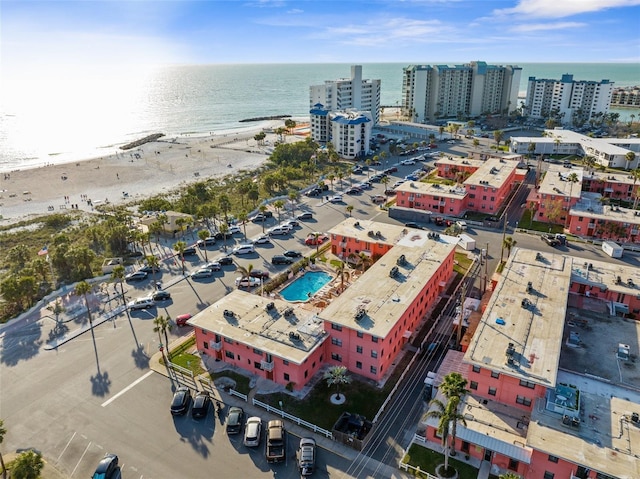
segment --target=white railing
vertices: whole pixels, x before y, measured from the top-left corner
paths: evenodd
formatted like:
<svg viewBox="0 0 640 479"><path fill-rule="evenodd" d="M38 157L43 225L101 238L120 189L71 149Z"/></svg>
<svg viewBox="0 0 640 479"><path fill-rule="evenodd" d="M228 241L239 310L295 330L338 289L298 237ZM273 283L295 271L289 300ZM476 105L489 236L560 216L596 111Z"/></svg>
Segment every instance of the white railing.
<svg viewBox="0 0 640 479"><path fill-rule="evenodd" d="M252 404L263 408L267 410L267 412L271 412L289 420L295 423L300 426L306 427L316 433L321 434L328 438L333 439L331 431L326 430L317 426L314 424L310 423L279 409L257 400L252 398Z"/></svg>
<svg viewBox="0 0 640 479"><path fill-rule="evenodd" d="M192 371L177 364L170 362L169 363L169 367L174 370L180 372L185 375L189 376L193 378L194 376L193 371Z"/></svg>
<svg viewBox="0 0 640 479"><path fill-rule="evenodd" d="M246 403L248 400L248 396L237 391L233 389L228 390L228 392L230 395L235 396L239 398L244 400Z"/></svg>

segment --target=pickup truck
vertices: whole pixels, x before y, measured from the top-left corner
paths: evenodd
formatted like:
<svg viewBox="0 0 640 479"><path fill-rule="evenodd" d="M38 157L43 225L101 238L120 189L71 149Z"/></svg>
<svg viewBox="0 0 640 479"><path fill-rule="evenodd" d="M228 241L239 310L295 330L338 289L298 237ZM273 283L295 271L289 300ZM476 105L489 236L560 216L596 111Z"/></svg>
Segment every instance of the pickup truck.
<svg viewBox="0 0 640 479"><path fill-rule="evenodd" d="M555 247L555 246L559 246L561 243L561 241L551 234L544 234L541 236L541 240L544 241L549 245Z"/></svg>
<svg viewBox="0 0 640 479"><path fill-rule="evenodd" d="M280 420L273 420L268 422L266 437L265 455L268 463L285 461L286 456L285 431L283 422Z"/></svg>

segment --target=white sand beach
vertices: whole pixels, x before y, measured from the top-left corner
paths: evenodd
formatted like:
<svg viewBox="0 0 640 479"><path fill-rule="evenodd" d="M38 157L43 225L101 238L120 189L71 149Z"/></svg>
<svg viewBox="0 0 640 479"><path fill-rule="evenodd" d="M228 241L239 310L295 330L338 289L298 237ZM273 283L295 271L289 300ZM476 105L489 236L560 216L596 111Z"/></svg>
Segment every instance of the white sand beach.
<svg viewBox="0 0 640 479"><path fill-rule="evenodd" d="M119 204L174 190L179 187L200 180L232 174L240 170L252 170L264 163L278 138L274 133L268 133L263 147L252 138L261 131L283 126L283 121L274 120L239 133L215 134L207 136L164 137L136 148L108 156L72 163L20 170L0 174L0 225L11 224L31 216L69 210L76 205L79 210L92 211L92 206L105 203ZM297 135L284 136L287 142L297 141L304 137Z"/></svg>

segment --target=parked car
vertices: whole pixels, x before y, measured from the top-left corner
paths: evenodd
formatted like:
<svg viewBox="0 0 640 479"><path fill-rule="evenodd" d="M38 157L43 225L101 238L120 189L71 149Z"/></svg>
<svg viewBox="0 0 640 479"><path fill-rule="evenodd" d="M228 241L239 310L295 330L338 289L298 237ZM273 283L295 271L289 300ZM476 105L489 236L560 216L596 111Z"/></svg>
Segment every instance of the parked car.
<svg viewBox="0 0 640 479"><path fill-rule="evenodd" d="M344 192L348 195L357 195L361 193L361 190L357 188L353 187L349 189Z"/></svg>
<svg viewBox="0 0 640 479"><path fill-rule="evenodd" d="M149 297L140 298L130 301L127 306L131 310L136 310L147 309L155 307L155 301Z"/></svg>
<svg viewBox="0 0 640 479"><path fill-rule="evenodd" d="M372 196L372 202L377 204L386 202L386 198L384 196L380 195L376 195Z"/></svg>
<svg viewBox="0 0 640 479"><path fill-rule="evenodd" d="M197 251L195 247L186 247L183 252L183 256L188 256L197 255Z"/></svg>
<svg viewBox="0 0 640 479"><path fill-rule="evenodd" d="M313 219L313 214L310 212L304 212L300 214L295 217L299 220L308 220Z"/></svg>
<svg viewBox="0 0 640 479"><path fill-rule="evenodd" d="M343 198L342 195L338 194L333 196L329 199L329 202L334 203L339 203L343 202Z"/></svg>
<svg viewBox="0 0 640 479"><path fill-rule="evenodd" d="M293 259L289 257L282 255L276 255L272 257L272 264L276 265L279 264L291 264L293 263Z"/></svg>
<svg viewBox="0 0 640 479"><path fill-rule="evenodd" d="M282 235L288 235L290 231L288 227L280 225L272 228L268 230L268 234L271 236Z"/></svg>
<svg viewBox="0 0 640 479"><path fill-rule="evenodd" d="M194 399L193 404L191 411L192 417L195 419L203 418L206 417L209 411L211 403L210 397L208 393L203 391L199 391L196 395Z"/></svg>
<svg viewBox="0 0 640 479"><path fill-rule="evenodd" d="M232 234L237 234L242 233L240 226L234 225L230 226L229 225L228 234L234 235Z"/></svg>
<svg viewBox="0 0 640 479"><path fill-rule="evenodd" d="M404 224L406 225L404 226L417 229L424 229L416 223L414 222L408 222Z"/></svg>
<svg viewBox="0 0 640 479"><path fill-rule="evenodd" d="M311 233L305 240L305 244L308 245L313 245L322 244L325 240L329 239L327 238L329 237L322 233Z"/></svg>
<svg viewBox="0 0 640 479"><path fill-rule="evenodd" d="M227 418L226 427L227 434L236 434L241 431L244 417L244 412L242 408L234 406L230 408Z"/></svg>
<svg viewBox="0 0 640 479"><path fill-rule="evenodd" d="M99 463L91 479L109 479L113 478L118 468L119 459L117 455L109 453L107 453Z"/></svg>
<svg viewBox="0 0 640 479"><path fill-rule="evenodd" d="M261 418L255 416L247 419L245 428L244 441L244 445L248 447L255 447L259 446L260 441L261 437L261 429L262 423Z"/></svg>
<svg viewBox="0 0 640 479"><path fill-rule="evenodd" d="M223 256L214 261L217 262L221 265L233 265L234 262L232 257L230 256Z"/></svg>
<svg viewBox="0 0 640 479"><path fill-rule="evenodd" d="M271 244L271 241L268 235L261 235L253 240L252 243L255 244Z"/></svg>
<svg viewBox="0 0 640 479"><path fill-rule="evenodd" d="M186 325L188 320L191 319L192 315L187 313L186 314L178 315L176 318L176 325L181 327Z"/></svg>
<svg viewBox="0 0 640 479"><path fill-rule="evenodd" d="M176 390L173 398L170 409L172 415L184 415L188 411L192 398L189 388L182 386Z"/></svg>
<svg viewBox="0 0 640 479"><path fill-rule="evenodd" d="M208 237L203 240L198 240L197 243L198 247L202 249L203 248L210 246L215 245L216 241L216 237Z"/></svg>
<svg viewBox="0 0 640 479"><path fill-rule="evenodd" d="M245 245L240 245L234 248L232 252L237 255L251 254L256 252L255 251L254 246L250 244L243 244Z"/></svg>
<svg viewBox="0 0 640 479"><path fill-rule="evenodd" d="M260 279L252 277L240 277L236 278L235 283L236 287L243 288L248 288L255 287L260 285Z"/></svg>
<svg viewBox="0 0 640 479"><path fill-rule="evenodd" d="M299 252L294 250L288 250L284 252L283 255L290 258L295 258L303 256L301 255L303 254Z"/></svg>
<svg viewBox="0 0 640 479"><path fill-rule="evenodd" d="M141 271L144 272L148 274L152 274L160 271L160 268L158 266L154 267L149 265L146 265L142 267L137 271Z"/></svg>
<svg viewBox="0 0 640 479"><path fill-rule="evenodd" d="M171 299L171 295L168 291L160 290L155 292L151 295L152 300L157 302L158 301L165 301Z"/></svg>
<svg viewBox="0 0 640 479"><path fill-rule="evenodd" d="M306 196L310 197L314 197L321 196L322 194L322 190L319 188L313 188L306 193Z"/></svg>
<svg viewBox="0 0 640 479"><path fill-rule="evenodd" d="M299 471L301 476L309 476L313 474L315 468L316 448L316 443L314 439L310 438L301 438L299 447L296 453L296 458Z"/></svg>
<svg viewBox="0 0 640 479"><path fill-rule="evenodd" d="M148 275L146 272L142 271L139 270L128 274L125 277L125 281L129 282L132 281L141 281L146 279Z"/></svg>
<svg viewBox="0 0 640 479"><path fill-rule="evenodd" d="M269 277L269 272L265 270L261 270L257 269L258 270L252 270L250 273L250 277L254 278L263 279L268 279Z"/></svg>
<svg viewBox="0 0 640 479"><path fill-rule="evenodd" d="M204 267L194 271L190 274L190 278L196 279L207 278L212 276L214 271L208 268Z"/></svg>
<svg viewBox="0 0 640 479"><path fill-rule="evenodd" d="M416 163L417 162L413 159L405 159L407 160L403 160L399 163L402 165L415 165Z"/></svg>
<svg viewBox="0 0 640 479"><path fill-rule="evenodd" d="M281 223L283 226L287 226L291 230L295 229L295 228L299 227L299 223L297 220L293 219L290 219L286 220Z"/></svg>
<svg viewBox="0 0 640 479"><path fill-rule="evenodd" d="M206 263L204 267L213 271L220 271L222 266L220 262L218 261L211 261L213 262Z"/></svg>

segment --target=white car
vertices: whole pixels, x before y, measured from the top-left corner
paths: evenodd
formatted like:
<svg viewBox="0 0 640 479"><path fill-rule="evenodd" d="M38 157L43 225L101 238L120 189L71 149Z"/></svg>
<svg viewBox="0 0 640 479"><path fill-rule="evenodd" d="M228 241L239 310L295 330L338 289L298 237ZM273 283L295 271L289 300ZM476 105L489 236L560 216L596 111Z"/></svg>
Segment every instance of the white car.
<svg viewBox="0 0 640 479"><path fill-rule="evenodd" d="M332 203L338 203L343 202L343 198L342 195L334 195L328 200Z"/></svg>
<svg viewBox="0 0 640 479"><path fill-rule="evenodd" d="M269 236L265 235L261 235L253 240L253 244L270 244L271 242Z"/></svg>
<svg viewBox="0 0 640 479"><path fill-rule="evenodd" d="M259 278L248 277L242 278L244 277L240 277L236 278L235 283L236 287L247 288L255 287L260 285L261 282Z"/></svg>
<svg viewBox="0 0 640 479"><path fill-rule="evenodd" d="M210 277L213 275L213 270L212 270L208 268L201 268L192 272L190 275L191 278L196 279Z"/></svg>
<svg viewBox="0 0 640 479"><path fill-rule="evenodd" d="M241 233L242 231L240 227L236 225L231 225L233 226L229 226L228 233L229 234L233 235L234 234Z"/></svg>
<svg viewBox="0 0 640 479"><path fill-rule="evenodd" d="M261 435L261 429L262 423L260 417L251 417L247 419L245 430L244 441L244 445L248 447L255 447L259 446Z"/></svg>
<svg viewBox="0 0 640 479"><path fill-rule="evenodd" d="M237 255L250 254L255 253L255 250L252 244L244 244L244 245L240 245L234 248L232 252Z"/></svg>
<svg viewBox="0 0 640 479"><path fill-rule="evenodd" d="M416 164L415 160L411 159L406 159L408 160L403 160L399 163L402 165L414 165Z"/></svg>
<svg viewBox="0 0 640 479"><path fill-rule="evenodd" d="M268 234L271 236L278 235L285 235L289 234L290 230L288 226L280 225L272 228L268 230Z"/></svg>
<svg viewBox="0 0 640 479"><path fill-rule="evenodd" d="M129 302L127 306L131 310L135 310L146 309L155 307L155 301L149 297L139 298Z"/></svg>

